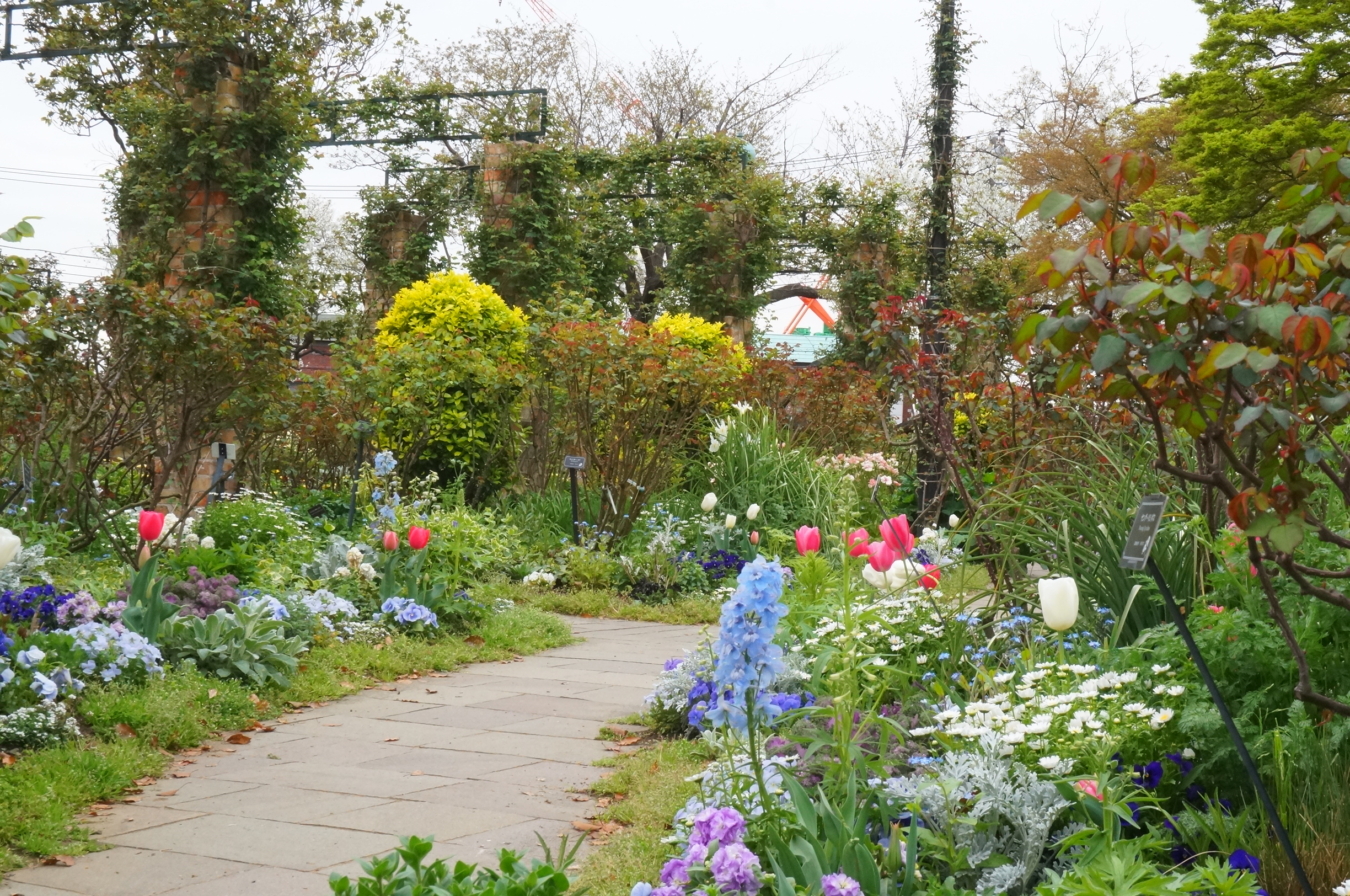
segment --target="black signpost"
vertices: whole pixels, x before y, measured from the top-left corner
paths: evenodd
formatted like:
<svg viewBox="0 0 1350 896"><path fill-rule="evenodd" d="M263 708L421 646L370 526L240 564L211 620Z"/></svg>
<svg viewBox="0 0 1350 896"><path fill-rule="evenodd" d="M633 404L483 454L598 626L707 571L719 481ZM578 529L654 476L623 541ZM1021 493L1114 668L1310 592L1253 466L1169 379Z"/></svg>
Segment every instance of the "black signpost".
<svg viewBox="0 0 1350 896"><path fill-rule="evenodd" d="M1165 495L1148 495L1141 500L1119 561L1122 568L1137 571L1146 569L1157 584L1175 624L1211 696L1248 775L1269 818L1276 836L1306 896L1316 896L1270 797L1222 696L1187 625L1185 617L1161 571L1150 555L1161 522L1167 499Z"/></svg>
<svg viewBox="0 0 1350 896"><path fill-rule="evenodd" d="M572 514L572 531L574 544L580 544L579 529L578 471L585 469L586 461L585 456L573 456L569 455L564 457L563 465L570 475Z"/></svg>

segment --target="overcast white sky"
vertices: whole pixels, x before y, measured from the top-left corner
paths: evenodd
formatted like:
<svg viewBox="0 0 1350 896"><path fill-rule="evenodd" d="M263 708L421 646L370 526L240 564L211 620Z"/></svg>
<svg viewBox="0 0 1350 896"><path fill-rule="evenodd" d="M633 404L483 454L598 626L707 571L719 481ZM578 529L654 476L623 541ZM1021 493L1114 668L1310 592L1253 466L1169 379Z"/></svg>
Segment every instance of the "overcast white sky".
<svg viewBox="0 0 1350 896"><path fill-rule="evenodd" d="M589 32L603 54L617 61L638 61L652 46L678 43L699 49L707 60L755 72L791 56L838 50L835 79L793 109L790 136L804 146L817 137L824 116L854 103L885 109L893 106L897 81L908 84L926 71L928 31L920 16L933 0L681 0L675 3L633 3L614 0L546 0L560 20L570 20ZM97 175L114 163L117 149L105 131L76 136L40 121L47 108L33 94L18 63L0 63L0 99L5 133L0 145L0 230L26 215L38 215L36 239L23 241L24 252L57 251L67 283L82 280L106 270L93 251L110 240L103 193ZM968 94L989 97L1002 93L1027 66L1055 69L1055 36L1061 25L1080 27L1095 19L1109 45L1135 44L1146 67L1168 72L1184 68L1205 32L1205 21L1191 0L1143 0L1101 7L1078 0L964 0L963 26L980 41L966 77ZM536 18L525 0L404 0L417 39L428 46L470 38L479 27L515 17ZM339 170L317 159L305 178L310 195L330 198L337 212L356 210L355 188L382 182L382 173L373 169ZM981 123L967 116L962 130L979 130Z"/></svg>

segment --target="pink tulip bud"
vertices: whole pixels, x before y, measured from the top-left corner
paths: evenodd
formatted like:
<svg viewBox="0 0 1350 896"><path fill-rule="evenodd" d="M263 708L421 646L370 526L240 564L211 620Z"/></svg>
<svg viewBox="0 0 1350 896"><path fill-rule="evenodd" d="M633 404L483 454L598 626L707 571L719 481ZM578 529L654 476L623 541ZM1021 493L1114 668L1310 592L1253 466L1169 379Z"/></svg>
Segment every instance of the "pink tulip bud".
<svg viewBox="0 0 1350 896"><path fill-rule="evenodd" d="M165 514L160 512L145 510L140 512L138 523L138 530L140 538L146 542L153 542L159 538L164 528Z"/></svg>
<svg viewBox="0 0 1350 896"><path fill-rule="evenodd" d="M897 552L884 542L874 542L869 546L868 561L872 568L879 572L887 572L899 558Z"/></svg>
<svg viewBox="0 0 1350 896"><path fill-rule="evenodd" d="M1100 801L1102 798L1100 790L1096 781L1089 779L1081 779L1074 783L1075 787L1085 794L1094 798Z"/></svg>
<svg viewBox="0 0 1350 896"><path fill-rule="evenodd" d="M935 565L929 564L924 566L924 573L920 578L920 584L927 589L932 589L938 586L941 576L940 570Z"/></svg>
<svg viewBox="0 0 1350 896"><path fill-rule="evenodd" d="M801 555L818 552L821 544L821 537L819 529L815 527L801 526L794 534L797 549Z"/></svg>
<svg viewBox="0 0 1350 896"><path fill-rule="evenodd" d="M870 533L864 528L860 528L845 535L845 544L851 557L858 557L868 556L869 551Z"/></svg>
<svg viewBox="0 0 1350 896"><path fill-rule="evenodd" d="M383 539L383 546L386 551L394 551L399 548L400 540L398 534L392 531L387 530L384 534Z"/></svg>
<svg viewBox="0 0 1350 896"><path fill-rule="evenodd" d="M411 548L415 550L423 550L427 545L431 535L429 528L413 526L409 528L408 537L408 542Z"/></svg>
<svg viewBox="0 0 1350 896"><path fill-rule="evenodd" d="M906 557L913 551L915 544L915 539L910 529L906 515L902 515L880 523L880 533L882 540L902 557Z"/></svg>

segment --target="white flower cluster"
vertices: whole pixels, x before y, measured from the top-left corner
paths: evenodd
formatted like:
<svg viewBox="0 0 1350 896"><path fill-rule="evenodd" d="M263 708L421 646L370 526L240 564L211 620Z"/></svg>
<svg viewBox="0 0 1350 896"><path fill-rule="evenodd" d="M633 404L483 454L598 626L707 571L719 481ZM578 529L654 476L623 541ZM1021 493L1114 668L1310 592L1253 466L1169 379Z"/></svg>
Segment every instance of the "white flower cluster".
<svg viewBox="0 0 1350 896"><path fill-rule="evenodd" d="M556 576L552 573L546 570L535 570L524 577L523 584L530 587L545 588L552 588L556 582Z"/></svg>
<svg viewBox="0 0 1350 896"><path fill-rule="evenodd" d="M1350 878L1341 883L1338 887L1333 888L1332 893L1336 896L1350 896Z"/></svg>
<svg viewBox="0 0 1350 896"><path fill-rule="evenodd" d="M1114 730L1145 725L1157 731L1173 719L1175 711L1168 707L1156 707L1140 701L1120 704L1127 690L1138 691L1138 672L1104 672L1093 676L1099 669L1091 665L1040 663L1036 669L1024 672L1013 681L1012 672L996 676L995 683L1015 687L959 707L948 702L935 716L936 725L912 729L911 736L925 737L938 732L972 741L996 734L1010 754L1012 747L1024 744L1032 750L1045 750L1055 743L1087 737L1106 739ZM1072 685L1067 691L1055 692L1065 684Z"/></svg>
<svg viewBox="0 0 1350 896"><path fill-rule="evenodd" d="M87 622L67 631L75 639L75 646L88 658L79 666L85 675L98 675L106 682L112 681L128 670L143 671L150 676L162 674L162 657L159 648L138 633L127 630L118 630L100 622Z"/></svg>
<svg viewBox="0 0 1350 896"><path fill-rule="evenodd" d="M921 590L891 595L854 607L855 623L851 630L845 624L843 607L836 609L833 616L824 617L817 623L815 635L805 640L803 646L815 652L823 645L847 649L852 648L874 653L896 653L923 640L918 633L940 638L945 630L939 625L928 626L930 632L920 623L920 612L926 605Z"/></svg>
<svg viewBox="0 0 1350 896"><path fill-rule="evenodd" d="M79 728L73 715L64 704L49 703L38 706L23 707L7 715L0 715L0 747L36 749L79 737Z"/></svg>

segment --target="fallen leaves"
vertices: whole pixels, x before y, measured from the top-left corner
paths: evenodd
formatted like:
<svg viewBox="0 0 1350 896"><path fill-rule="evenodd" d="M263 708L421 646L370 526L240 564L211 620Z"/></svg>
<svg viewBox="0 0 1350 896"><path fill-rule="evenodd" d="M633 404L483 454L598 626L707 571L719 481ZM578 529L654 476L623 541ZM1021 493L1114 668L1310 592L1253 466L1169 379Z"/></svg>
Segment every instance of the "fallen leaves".
<svg viewBox="0 0 1350 896"><path fill-rule="evenodd" d="M6 752L0 751L0 767L8 767L13 765L17 762L17 758L12 754Z"/></svg>
<svg viewBox="0 0 1350 896"><path fill-rule="evenodd" d="M352 682L345 680L339 682L339 686L345 689L355 689L357 686L352 683Z"/></svg>
<svg viewBox="0 0 1350 896"><path fill-rule="evenodd" d="M57 865L66 867L70 867L74 865L75 861L73 857L68 855L53 855L42 858L42 865Z"/></svg>
<svg viewBox="0 0 1350 896"><path fill-rule="evenodd" d="M236 733L225 739L229 744L244 745L251 743L251 738L243 733Z"/></svg>
<svg viewBox="0 0 1350 896"><path fill-rule="evenodd" d="M485 644L484 638L478 635L470 635L465 638L463 642L479 648Z"/></svg>
<svg viewBox="0 0 1350 896"><path fill-rule="evenodd" d="M384 739L384 742L391 743L399 741L399 737L389 737Z"/></svg>
<svg viewBox="0 0 1350 896"><path fill-rule="evenodd" d="M432 689L429 688L425 689L426 693L431 694L436 694L439 692L435 689Z"/></svg>
<svg viewBox="0 0 1350 896"><path fill-rule="evenodd" d="M192 775L188 772L173 772L170 777L177 779L182 779L190 777Z"/></svg>
<svg viewBox="0 0 1350 896"><path fill-rule="evenodd" d="M135 729L123 722L119 722L114 727L114 731L119 737L129 739L138 737Z"/></svg>
<svg viewBox="0 0 1350 896"><path fill-rule="evenodd" d="M218 694L218 690L213 688L208 690L208 699L214 699Z"/></svg>
<svg viewBox="0 0 1350 896"><path fill-rule="evenodd" d="M423 776L424 772L420 770L415 770L410 773L413 776Z"/></svg>
<svg viewBox="0 0 1350 896"><path fill-rule="evenodd" d="M146 776L135 780L135 784L140 787L144 787L152 785L156 783L157 779L151 776Z"/></svg>
<svg viewBox="0 0 1350 896"><path fill-rule="evenodd" d="M621 747L634 745L640 742L641 738L638 736L629 736L617 741L615 745Z"/></svg>
<svg viewBox="0 0 1350 896"><path fill-rule="evenodd" d="M158 796L163 797L170 797L175 796L179 791L178 787L177 788L165 791L159 793Z"/></svg>

